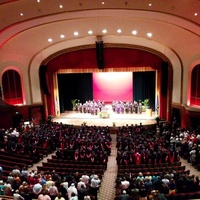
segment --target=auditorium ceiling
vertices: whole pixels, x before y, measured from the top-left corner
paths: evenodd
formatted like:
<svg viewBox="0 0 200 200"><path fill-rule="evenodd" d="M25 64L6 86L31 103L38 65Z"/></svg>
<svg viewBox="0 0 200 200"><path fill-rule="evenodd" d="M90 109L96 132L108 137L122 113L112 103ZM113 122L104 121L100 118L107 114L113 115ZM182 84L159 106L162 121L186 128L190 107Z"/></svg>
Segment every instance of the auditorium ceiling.
<svg viewBox="0 0 200 200"><path fill-rule="evenodd" d="M38 65L49 56L69 48L87 45L94 45L96 40L100 38L105 43L114 44L133 45L153 49L171 58L173 63L173 55L178 58L180 63L184 65L189 65L199 57L200 41L200 0L101 0L6 0L0 0L0 60L1 66L8 63L24 67L25 66Z"/></svg>

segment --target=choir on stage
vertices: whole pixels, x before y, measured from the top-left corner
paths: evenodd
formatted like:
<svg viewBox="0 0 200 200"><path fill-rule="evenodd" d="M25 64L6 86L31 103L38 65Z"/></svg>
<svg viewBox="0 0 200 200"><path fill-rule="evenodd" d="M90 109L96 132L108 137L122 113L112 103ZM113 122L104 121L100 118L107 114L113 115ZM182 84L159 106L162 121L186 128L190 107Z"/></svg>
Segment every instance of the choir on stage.
<svg viewBox="0 0 200 200"><path fill-rule="evenodd" d="M100 111L101 113L102 109L105 109L105 105L104 101L99 101L101 100L95 101L96 100L91 101L93 100L89 100L84 103L79 103L81 102L76 103L74 110L79 112L82 113L91 113L93 115L97 115Z"/></svg>
<svg viewBox="0 0 200 200"><path fill-rule="evenodd" d="M112 107L112 111L118 114L129 114L137 113L141 114L143 111L143 106L141 102L138 103L138 102L134 100L133 102L131 101L122 101L114 100L116 101L112 101L111 105ZM105 102L103 101L98 100L98 101L93 100L89 100L84 103L77 102L75 105L74 110L80 113L90 113L93 115L98 115L98 113L104 111L102 110L107 110Z"/></svg>
<svg viewBox="0 0 200 200"><path fill-rule="evenodd" d="M127 113L125 114L132 113L130 114L136 113L140 113L141 115L142 111L142 104L140 101L139 103L136 101L130 102L126 101L128 102L124 101L116 101L118 100L112 102L112 108L113 112L116 112L118 114L122 113L121 114Z"/></svg>

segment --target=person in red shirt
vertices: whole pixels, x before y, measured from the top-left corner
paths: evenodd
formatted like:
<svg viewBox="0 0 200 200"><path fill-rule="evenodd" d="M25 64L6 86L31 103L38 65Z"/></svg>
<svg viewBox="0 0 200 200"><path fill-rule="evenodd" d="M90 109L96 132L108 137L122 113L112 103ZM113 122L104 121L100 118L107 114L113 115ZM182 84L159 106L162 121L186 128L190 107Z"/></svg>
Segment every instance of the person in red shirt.
<svg viewBox="0 0 200 200"><path fill-rule="evenodd" d="M135 157L135 163L136 165L140 165L141 163L141 154L138 152L136 152Z"/></svg>

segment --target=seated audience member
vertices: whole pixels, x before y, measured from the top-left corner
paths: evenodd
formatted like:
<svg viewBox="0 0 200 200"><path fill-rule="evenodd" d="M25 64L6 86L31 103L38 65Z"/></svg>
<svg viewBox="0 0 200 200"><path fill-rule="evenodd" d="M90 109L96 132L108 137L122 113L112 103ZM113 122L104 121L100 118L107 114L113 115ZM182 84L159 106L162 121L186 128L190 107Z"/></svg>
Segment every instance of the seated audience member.
<svg viewBox="0 0 200 200"><path fill-rule="evenodd" d="M32 200L33 198L32 199L32 194L30 193L28 188L24 190L24 194L22 195L24 198L24 200Z"/></svg>
<svg viewBox="0 0 200 200"><path fill-rule="evenodd" d="M41 193L42 189L42 185L39 183L35 183L37 184L33 185L33 193L35 196L36 197Z"/></svg>
<svg viewBox="0 0 200 200"><path fill-rule="evenodd" d="M165 175L163 179L162 180L162 190L161 188L162 193L167 194L169 193L169 182L170 182L167 176Z"/></svg>
<svg viewBox="0 0 200 200"><path fill-rule="evenodd" d="M91 180L90 186L90 190L91 194L95 196L95 200L97 200L97 195L101 181L97 175L94 175L94 176Z"/></svg>
<svg viewBox="0 0 200 200"><path fill-rule="evenodd" d="M50 186L51 186L56 183L54 181L53 182L51 177L50 176L49 180L46 181L46 185L49 190Z"/></svg>
<svg viewBox="0 0 200 200"><path fill-rule="evenodd" d="M19 190L16 190L13 195L13 199L16 200L24 200L24 197L19 194Z"/></svg>
<svg viewBox="0 0 200 200"><path fill-rule="evenodd" d="M19 194L23 195L25 193L25 189L26 191L28 189L28 185L26 181L24 181L19 187Z"/></svg>
<svg viewBox="0 0 200 200"><path fill-rule="evenodd" d="M5 184L4 185L4 191L6 196L12 196L12 193L13 189L11 184L10 181L7 180Z"/></svg>
<svg viewBox="0 0 200 200"><path fill-rule="evenodd" d="M170 181L168 185L169 189L169 195L175 195L176 193L176 184L174 179L170 179Z"/></svg>
<svg viewBox="0 0 200 200"><path fill-rule="evenodd" d="M58 189L56 185L55 184L54 182L49 188L49 195L51 198L51 200L54 200L58 194Z"/></svg>
<svg viewBox="0 0 200 200"><path fill-rule="evenodd" d="M120 196L119 200L130 200L130 198L129 194L127 194L126 190L123 190L121 195Z"/></svg>
<svg viewBox="0 0 200 200"><path fill-rule="evenodd" d="M153 184L151 180L147 178L146 178L144 182L145 188L148 195L150 194L153 188Z"/></svg>
<svg viewBox="0 0 200 200"><path fill-rule="evenodd" d="M126 177L123 177L122 182L121 180L122 189L126 190L127 189L129 188L130 184L130 183L127 179L126 181Z"/></svg>
<svg viewBox="0 0 200 200"><path fill-rule="evenodd" d="M167 200L167 199L163 193L161 193L157 190L152 190L151 194L151 198L149 199L156 200Z"/></svg>
<svg viewBox="0 0 200 200"><path fill-rule="evenodd" d="M78 200L78 199L77 195L73 192L72 192L70 200Z"/></svg>
<svg viewBox="0 0 200 200"><path fill-rule="evenodd" d="M66 199L68 198L67 195L68 184L67 186L67 190L66 187L65 188L64 183L61 183L59 189L60 192L63 198Z"/></svg>
<svg viewBox="0 0 200 200"><path fill-rule="evenodd" d="M50 196L48 195L48 191L43 190L45 191L41 192L43 193L38 196L38 200L51 200Z"/></svg>
<svg viewBox="0 0 200 200"><path fill-rule="evenodd" d="M85 171L81 178L82 178L82 180L86 185L87 186L88 186L90 178L87 174L87 172Z"/></svg>
<svg viewBox="0 0 200 200"><path fill-rule="evenodd" d="M7 178L7 181L12 185L14 180L14 176L13 178L12 173L10 173Z"/></svg>
<svg viewBox="0 0 200 200"><path fill-rule="evenodd" d="M80 190L81 188L82 185L85 189L86 187L85 182L82 181L82 178L80 178L78 183L77 184L77 190Z"/></svg>
<svg viewBox="0 0 200 200"><path fill-rule="evenodd" d="M85 195L87 196L84 196L84 200L91 200L90 196L89 195Z"/></svg>
<svg viewBox="0 0 200 200"><path fill-rule="evenodd" d="M65 200L64 196L63 198L62 195L60 192L56 195L58 196L54 199L56 200Z"/></svg>
<svg viewBox="0 0 200 200"><path fill-rule="evenodd" d="M4 188L4 184L3 180L0 180L0 195L4 195L5 193Z"/></svg>
<svg viewBox="0 0 200 200"><path fill-rule="evenodd" d="M15 177L20 177L21 175L21 173L18 166L15 166L13 170L12 171L12 176Z"/></svg>
<svg viewBox="0 0 200 200"><path fill-rule="evenodd" d="M81 187L78 191L78 200L84 200L84 198L87 194L88 192L86 188L85 189L84 185L81 185Z"/></svg>
<svg viewBox="0 0 200 200"><path fill-rule="evenodd" d="M200 177L196 176L194 182L194 192L199 191L200 189L200 183L199 178Z"/></svg>
<svg viewBox="0 0 200 200"><path fill-rule="evenodd" d="M147 172L146 176L145 177L145 181L147 179L151 181L152 181L152 175L151 177L150 172Z"/></svg>
<svg viewBox="0 0 200 200"><path fill-rule="evenodd" d="M76 196L78 193L77 188L76 188L74 183L72 183L68 189L67 191L68 193L68 199L70 199L73 192Z"/></svg>
<svg viewBox="0 0 200 200"><path fill-rule="evenodd" d="M139 173L136 179L137 182L143 182L144 181L144 177L142 173L143 172L139 172Z"/></svg>
<svg viewBox="0 0 200 200"><path fill-rule="evenodd" d="M28 173L28 171L26 167L23 167L21 171L21 180L22 182L27 181Z"/></svg>
<svg viewBox="0 0 200 200"><path fill-rule="evenodd" d="M142 184L139 189L140 200L147 200L147 192L145 188L145 186L146 185Z"/></svg>

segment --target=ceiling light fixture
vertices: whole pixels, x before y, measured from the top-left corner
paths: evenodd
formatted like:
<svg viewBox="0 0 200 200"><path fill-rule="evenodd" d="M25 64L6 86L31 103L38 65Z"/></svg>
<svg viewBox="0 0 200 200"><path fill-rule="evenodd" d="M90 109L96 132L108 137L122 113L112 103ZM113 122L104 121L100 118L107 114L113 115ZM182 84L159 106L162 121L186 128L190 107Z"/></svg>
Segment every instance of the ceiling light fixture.
<svg viewBox="0 0 200 200"><path fill-rule="evenodd" d="M61 34L60 37L61 38L63 39L64 37L65 39L65 35L63 34Z"/></svg>
<svg viewBox="0 0 200 200"><path fill-rule="evenodd" d="M80 34L78 32L74 32L74 36L78 36Z"/></svg>
<svg viewBox="0 0 200 200"><path fill-rule="evenodd" d="M133 35L136 35L137 33L136 29L135 31L134 29L132 32Z"/></svg>
<svg viewBox="0 0 200 200"><path fill-rule="evenodd" d="M122 31L123 30L119 29L118 28L117 33L121 33Z"/></svg>
<svg viewBox="0 0 200 200"><path fill-rule="evenodd" d="M92 32L94 31L90 30L89 29L88 34L92 35L94 33Z"/></svg>
<svg viewBox="0 0 200 200"><path fill-rule="evenodd" d="M19 14L22 16L25 14L21 13Z"/></svg>
<svg viewBox="0 0 200 200"><path fill-rule="evenodd" d="M50 39L49 37L48 42L52 42L53 41L51 37Z"/></svg>
<svg viewBox="0 0 200 200"><path fill-rule="evenodd" d="M63 5L59 5L60 8L63 8Z"/></svg>
<svg viewBox="0 0 200 200"><path fill-rule="evenodd" d="M148 38L149 37L152 37L152 33L148 32L150 33L147 33Z"/></svg>
<svg viewBox="0 0 200 200"><path fill-rule="evenodd" d="M194 13L194 16L197 16L198 14L199 13Z"/></svg>
<svg viewBox="0 0 200 200"><path fill-rule="evenodd" d="M102 32L103 33L105 34L106 32L107 34L107 30L105 29L103 29Z"/></svg>

